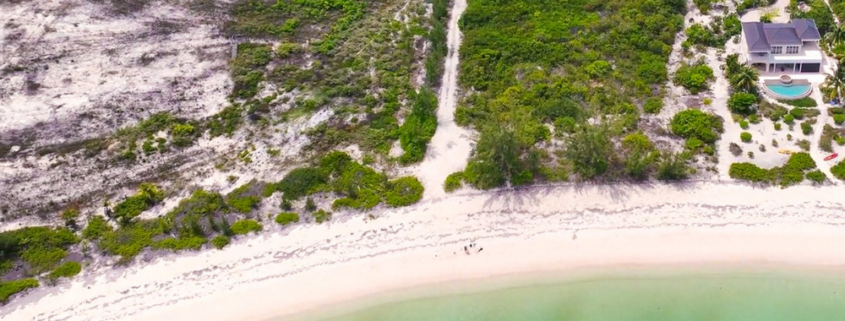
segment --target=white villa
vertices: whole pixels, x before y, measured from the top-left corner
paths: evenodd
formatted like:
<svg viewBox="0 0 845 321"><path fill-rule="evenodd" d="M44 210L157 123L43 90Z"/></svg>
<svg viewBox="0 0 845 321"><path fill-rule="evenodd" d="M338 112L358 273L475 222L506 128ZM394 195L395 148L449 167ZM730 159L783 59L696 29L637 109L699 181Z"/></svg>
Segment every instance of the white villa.
<svg viewBox="0 0 845 321"><path fill-rule="evenodd" d="M791 72L820 73L823 60L823 53L819 46L821 37L815 22L808 19L796 19L788 23L776 23L746 22L742 23L742 37L745 45L741 47L742 54L748 63L767 73Z"/></svg>

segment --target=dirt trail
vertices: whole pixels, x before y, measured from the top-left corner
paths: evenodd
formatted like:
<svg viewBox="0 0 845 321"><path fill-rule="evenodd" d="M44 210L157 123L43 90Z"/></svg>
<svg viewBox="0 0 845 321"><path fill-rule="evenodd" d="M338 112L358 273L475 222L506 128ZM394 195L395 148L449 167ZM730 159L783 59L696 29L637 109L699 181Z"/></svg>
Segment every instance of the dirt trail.
<svg viewBox="0 0 845 321"><path fill-rule="evenodd" d="M425 159L414 171L424 185L426 198L439 198L445 195L442 185L447 176L451 173L465 169L472 147L471 132L457 125L454 120L454 114L457 102L459 54L462 39L462 35L458 26L458 22L467 5L465 0L454 0L449 22L447 38L448 54L445 60L445 68L441 84L437 114L438 122L438 128L429 145Z"/></svg>

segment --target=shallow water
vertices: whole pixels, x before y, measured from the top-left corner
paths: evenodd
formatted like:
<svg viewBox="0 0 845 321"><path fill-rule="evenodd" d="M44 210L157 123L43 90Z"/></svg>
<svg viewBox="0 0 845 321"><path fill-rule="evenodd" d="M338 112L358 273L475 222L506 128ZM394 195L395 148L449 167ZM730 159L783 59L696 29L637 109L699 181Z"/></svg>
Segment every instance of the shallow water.
<svg viewBox="0 0 845 321"><path fill-rule="evenodd" d="M562 320L595 321L602 320L625 321L659 321L663 320L696 321L789 321L804 320L845 321L845 279L831 275L755 272L714 274L666 274L630 275L620 274L586 277L581 279L547 284L526 285L485 292L446 295L378 305L345 315L328 318L313 318L309 320L343 321L432 320L466 321L499 320L557 321Z"/></svg>

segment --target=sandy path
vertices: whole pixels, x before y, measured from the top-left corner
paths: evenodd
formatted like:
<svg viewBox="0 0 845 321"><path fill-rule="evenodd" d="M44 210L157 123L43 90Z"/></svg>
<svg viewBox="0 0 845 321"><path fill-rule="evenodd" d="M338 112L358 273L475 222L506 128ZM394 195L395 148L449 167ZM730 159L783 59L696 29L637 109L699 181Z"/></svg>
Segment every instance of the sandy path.
<svg viewBox="0 0 845 321"><path fill-rule="evenodd" d="M761 189L738 184L703 182L678 185L594 186L573 185L480 193L466 193L424 202L410 208L377 213L374 221L362 215L324 225L302 225L282 231L272 231L238 240L225 249L169 256L120 270L102 266L88 269L79 277L55 287L42 287L0 309L1 320L256 320L285 313L295 313L327 304L400 287L547 269L569 269L587 266L716 262L761 262L812 265L845 265L845 243L843 201L840 189L803 187ZM474 241L485 251L471 255L464 254L462 247Z"/></svg>
<svg viewBox="0 0 845 321"><path fill-rule="evenodd" d="M448 25L448 52L445 62L445 68L441 84L437 114L438 124L436 132L428 146L425 159L414 171L421 181L425 188L425 197L428 199L444 197L443 183L448 175L454 172L464 170L473 145L470 131L457 125L453 119L458 97L458 81L459 51L461 45L462 35L459 29L458 22L467 5L465 0L454 0Z"/></svg>

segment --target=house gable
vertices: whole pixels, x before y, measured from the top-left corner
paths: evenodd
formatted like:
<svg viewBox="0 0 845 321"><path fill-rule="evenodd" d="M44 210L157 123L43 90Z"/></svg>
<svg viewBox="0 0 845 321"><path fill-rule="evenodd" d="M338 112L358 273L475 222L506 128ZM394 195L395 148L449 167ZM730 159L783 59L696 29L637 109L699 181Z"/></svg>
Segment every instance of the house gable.
<svg viewBox="0 0 845 321"><path fill-rule="evenodd" d="M804 41L817 41L821 39L820 34L813 20L809 19L796 19L788 23L774 23L746 22L742 23L742 29L744 38L749 52L767 52L771 50L772 46L802 45Z"/></svg>

